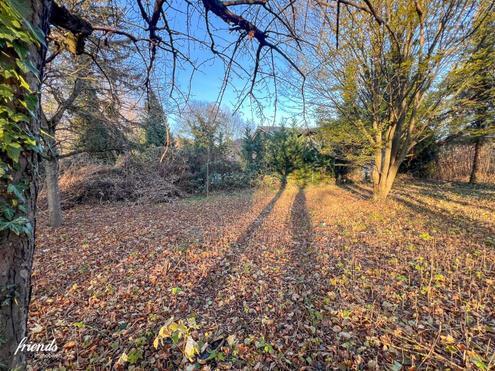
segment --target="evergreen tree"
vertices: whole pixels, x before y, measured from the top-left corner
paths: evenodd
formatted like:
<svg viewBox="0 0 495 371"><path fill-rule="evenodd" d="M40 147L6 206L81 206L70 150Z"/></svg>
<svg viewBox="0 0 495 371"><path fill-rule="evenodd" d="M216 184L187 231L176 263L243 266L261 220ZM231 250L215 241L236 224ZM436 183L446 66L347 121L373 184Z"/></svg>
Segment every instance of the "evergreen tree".
<svg viewBox="0 0 495 371"><path fill-rule="evenodd" d="M479 26L482 19L491 9L490 2L473 2L466 0L451 2L440 0L414 1L399 0L374 2L373 14L384 15L385 23L375 21L363 13L357 14L341 12L339 22L339 49L335 48L334 38L323 37L320 31L315 33L318 59L312 56L308 63L314 63L308 81L313 92L314 102L329 111L328 117L340 117L346 119L335 121L346 132L355 132L367 142L366 151L372 150L372 158L368 161L373 164L372 178L374 199L385 199L391 190L400 166L417 144L424 140L444 101L443 96L439 92L439 80L454 62L475 28Z"/></svg>
<svg viewBox="0 0 495 371"><path fill-rule="evenodd" d="M167 124L167 119L162 105L155 93L151 90L146 105L146 115L143 122L143 126L145 131L145 142L147 146L164 146L167 141L167 133L168 129Z"/></svg>
<svg viewBox="0 0 495 371"><path fill-rule="evenodd" d="M245 170L250 173L255 173L261 171L263 167L263 141L262 136L252 132L251 128L246 127L242 140L241 147L241 154L244 164Z"/></svg>
<svg viewBox="0 0 495 371"><path fill-rule="evenodd" d="M187 131L188 141L190 149L190 158L188 162L191 170L195 175L203 184L207 195L209 194L212 177L218 177L222 178L226 171L225 165L230 161L227 158L229 150L232 144L232 131L233 127L232 116L227 112L212 104L195 103L184 117L183 127Z"/></svg>
<svg viewBox="0 0 495 371"><path fill-rule="evenodd" d="M286 183L288 175L303 165L304 161L304 154L306 149L304 136L295 128L287 128L283 126L280 129L267 135L265 148L266 152L265 161L268 169L273 170L281 179L283 184Z"/></svg>
<svg viewBox="0 0 495 371"><path fill-rule="evenodd" d="M111 105L103 106L100 101L96 89L87 84L81 101L79 101L80 107L74 120L78 130L78 136L74 148L76 152L84 152L88 153L94 158L105 161L115 161L117 153L123 152L127 142L125 137L119 128L115 126L115 121L117 120L115 108Z"/></svg>
<svg viewBox="0 0 495 371"><path fill-rule="evenodd" d="M491 14L488 18L480 27L471 39L463 60L450 74L447 80L448 89L453 90L451 114L452 123L456 132L454 136L455 141L474 145L474 152L469 183L476 183L478 178L479 166L482 146L487 142L492 139L495 133L495 15Z"/></svg>

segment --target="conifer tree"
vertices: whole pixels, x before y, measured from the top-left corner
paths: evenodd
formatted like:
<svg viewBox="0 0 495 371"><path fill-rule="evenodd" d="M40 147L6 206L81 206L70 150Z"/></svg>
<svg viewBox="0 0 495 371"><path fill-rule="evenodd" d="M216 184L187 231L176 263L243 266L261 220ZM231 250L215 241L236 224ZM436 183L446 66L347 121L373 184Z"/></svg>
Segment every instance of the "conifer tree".
<svg viewBox="0 0 495 371"><path fill-rule="evenodd" d="M149 94L146 106L146 114L143 122L143 126L145 131L145 140L147 146L165 146L167 139L167 119L163 107L155 93L152 90Z"/></svg>
<svg viewBox="0 0 495 371"><path fill-rule="evenodd" d="M255 173L261 171L263 166L263 143L262 136L252 132L251 128L246 127L242 140L241 147L241 154L244 164L246 171L250 173Z"/></svg>
<svg viewBox="0 0 495 371"><path fill-rule="evenodd" d="M452 71L447 79L449 89L453 92L451 100L451 113L455 141L472 144L474 149L469 183L474 183L478 182L481 153L483 145L494 138L495 132L495 15L491 14L475 33L471 40L461 63Z"/></svg>

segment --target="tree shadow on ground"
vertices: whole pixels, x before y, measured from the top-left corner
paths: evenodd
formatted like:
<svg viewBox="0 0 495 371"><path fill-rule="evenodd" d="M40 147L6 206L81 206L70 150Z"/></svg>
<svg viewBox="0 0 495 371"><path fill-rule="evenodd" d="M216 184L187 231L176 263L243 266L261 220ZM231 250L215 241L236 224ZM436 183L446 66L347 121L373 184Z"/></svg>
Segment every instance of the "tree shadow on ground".
<svg viewBox="0 0 495 371"><path fill-rule="evenodd" d="M221 196L221 193L213 193L208 200L205 196L188 198L169 204L161 203L153 205L142 205L134 206L135 214L126 218L126 223L122 224L120 219L116 219L117 212L124 213L121 209L121 205L102 209L102 213L108 213L106 224L109 228L101 228L101 223L94 226L95 220L90 218L81 218L77 223L83 226L90 226L100 241L112 237L113 243L110 247L106 244L99 246L95 253L78 261L72 261L73 265L66 269L66 274L70 279L65 278L70 284L65 290L69 289L73 283L85 282L96 276L106 275L111 276L113 272L129 264L129 261L141 260L141 265L146 267L151 273L156 268L166 265L173 266L177 271L186 267L182 254L163 255L167 245L171 249L180 251L183 247L200 246L204 241L213 240L230 224L230 219L218 214L212 201ZM249 211L254 195L254 190L249 189L244 193L239 192L234 194L229 202L236 199L237 195L244 195L247 201L236 209L232 216L239 217ZM199 226L205 219L214 221L215 229L205 230ZM81 272L81 267L99 265L98 271L86 269ZM152 239L159 249L148 249L148 244ZM64 233L68 233L70 227L64 226ZM173 225L174 233L163 233L170 230ZM50 290L60 289L56 284ZM42 255L35 258L45 259ZM142 227L147 224L147 228ZM166 238L161 237L166 234Z"/></svg>
<svg viewBox="0 0 495 371"><path fill-rule="evenodd" d="M487 183L482 183L472 184L467 182L453 181L452 182L444 181L421 179L417 179L413 182L416 184L422 186L426 189L433 187L441 187L442 189L459 196L469 196L479 198L483 198L487 197L491 199L495 199L495 184Z"/></svg>
<svg viewBox="0 0 495 371"><path fill-rule="evenodd" d="M419 183L419 190L415 190L396 188L390 193L389 198L394 200L404 205L412 212L429 216L439 228L448 231L453 227L460 229L465 234L471 235L476 231L480 236L492 235L494 227L486 224L484 222L471 217L461 212L453 212L433 204L426 203L426 200L421 198L421 195L430 197L434 199L440 199L443 197L437 197L437 194L430 192L420 186L425 182ZM339 187L362 199L371 199L373 194L371 190L367 189L360 185L354 183L340 185ZM457 201L445 198L446 201L455 203ZM476 206L471 203L466 203L466 206Z"/></svg>
<svg viewBox="0 0 495 371"><path fill-rule="evenodd" d="M477 220L463 213L458 213L450 212L438 206L427 204L422 200L411 195L410 193L406 194L402 191L398 191L393 196L394 199L408 208L412 211L419 214L428 215L433 220L438 227L448 232L450 228L455 227L459 229L465 235L469 235L471 239L476 231L479 236L489 236L495 233L494 226L488 226L483 221Z"/></svg>
<svg viewBox="0 0 495 371"><path fill-rule="evenodd" d="M288 249L288 253L289 257L288 262L285 267L284 278L284 282L295 283L293 288L298 295L309 291L304 288L305 284L312 283L308 279L313 271L312 267L314 266L316 258L312 244L313 240L313 231L310 217L306 202L304 187L299 187L291 206L290 215L289 227L291 231L291 245Z"/></svg>
<svg viewBox="0 0 495 371"><path fill-rule="evenodd" d="M314 245L314 232L306 200L305 187L300 186L292 204L290 215L290 225L292 237L292 246L289 252L289 261L285 268L284 277L285 286L284 291L285 300L290 304L286 311L295 314L294 319L305 325L295 327L290 338L300 342L309 337L313 336L310 329L318 327L319 316L316 309L319 298L324 294L326 281L322 275L318 259L318 254ZM307 343L306 354L312 354L314 358L310 367L315 370L325 370L325 363L323 357L316 356L319 352L318 346ZM295 347L289 351L297 351L297 347ZM304 363L300 367L308 367Z"/></svg>
<svg viewBox="0 0 495 371"><path fill-rule="evenodd" d="M291 250L292 256L297 259L293 261L294 265L303 270L307 263L311 263L314 257L314 252L312 249L313 233L310 215L307 207L304 187L299 187L298 192L295 197L292 206L290 218L290 225L292 232L292 236L294 245L294 249ZM298 258L304 257L303 261Z"/></svg>
<svg viewBox="0 0 495 371"><path fill-rule="evenodd" d="M474 187L463 187L463 190L456 189L460 187L451 187L453 186L443 187L437 186L433 188L422 182L417 184L419 194L436 199L440 199L444 201L462 206L472 207L484 210L488 212L495 212L495 208L481 204L477 201L484 200L490 200L495 199L495 192L493 196L488 193L479 192L479 189ZM457 199L449 196L449 194L462 197L466 200Z"/></svg>
<svg viewBox="0 0 495 371"><path fill-rule="evenodd" d="M280 210L276 204L282 194L283 189L268 203L256 219L232 245L232 252L222 258L221 262L210 271L204 280L191 295L191 308L204 319L208 319L210 327L218 326L222 335L233 334L239 338L265 339L267 343L280 345L284 352L297 352L301 343L306 341L311 335L310 329L314 323L314 304L323 291L322 287L326 281L321 279L319 271L314 265L317 260L316 251L313 247L313 231L304 188L291 187L282 197ZM260 228L268 233L280 233L278 239L265 239L256 233ZM280 369L288 368L282 358L267 356ZM312 365L313 369L323 369L323 360L317 359ZM255 266L244 271L244 262ZM314 350L308 348L305 352L309 354ZM308 366L303 359L301 366ZM275 220L269 214L276 215ZM194 302L194 296L199 298ZM211 304L207 305L209 299Z"/></svg>
<svg viewBox="0 0 495 371"><path fill-rule="evenodd" d="M281 218L270 222L284 224L284 229L289 233L281 235L279 241L267 246L270 252L266 248L257 244L249 246L250 259L253 259L253 254L257 255L259 267L263 272L263 277L253 278L249 273L245 274L243 280L255 290L262 288L263 292L258 297L246 295L241 292L235 293L235 299L225 308L219 308L216 313L219 318L225 318L226 314L236 317L235 325L229 332L240 336L249 335L262 336L270 344L279 344L284 353L298 351L301 345L311 334L308 329L312 326L311 309L316 298L321 292L320 287L323 283L315 266L317 258L313 245L313 232L310 215L307 206L304 188L300 187L296 190L291 185L289 198L293 199L290 208L283 207ZM279 369L287 368L282 357L272 358ZM319 364L320 360L315 360L313 369L325 369ZM308 366L303 360L300 367ZM266 262L263 254L268 254ZM304 351L310 355L309 348ZM253 307L257 307L257 311L252 311Z"/></svg>
<svg viewBox="0 0 495 371"><path fill-rule="evenodd" d="M196 287L188 294L189 298L189 305L193 310L198 312L202 310L206 304L204 300L210 298L212 299L216 297L216 293L227 283L230 274L236 266L238 260L243 252L246 248L250 239L262 225L272 211L275 205L286 188L283 184L274 196L262 210L254 220L234 242L230 244L228 253L222 257L218 263L213 265L206 275Z"/></svg>
<svg viewBox="0 0 495 371"><path fill-rule="evenodd" d="M372 191L361 186L355 183L337 183L337 186L342 189L347 191L361 199L367 200L371 199L373 195Z"/></svg>

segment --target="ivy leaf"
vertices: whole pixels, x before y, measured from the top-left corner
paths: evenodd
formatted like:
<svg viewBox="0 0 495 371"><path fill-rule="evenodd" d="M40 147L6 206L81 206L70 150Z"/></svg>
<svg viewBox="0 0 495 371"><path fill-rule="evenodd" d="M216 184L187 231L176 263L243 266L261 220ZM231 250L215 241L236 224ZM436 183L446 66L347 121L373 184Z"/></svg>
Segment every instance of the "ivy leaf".
<svg viewBox="0 0 495 371"><path fill-rule="evenodd" d="M136 364L142 357L142 350L133 348L127 355L127 362L132 365L132 364Z"/></svg>
<svg viewBox="0 0 495 371"><path fill-rule="evenodd" d="M28 219L26 217L20 216L10 221L6 221L0 220L0 231L9 230L13 232L17 235L19 235L22 233L29 234L32 232L32 228L30 223Z"/></svg>
<svg viewBox="0 0 495 371"><path fill-rule="evenodd" d="M19 159L20 154L22 150L22 148L20 144L16 142L10 142L12 143L8 143L6 150L8 157L17 163Z"/></svg>
<svg viewBox="0 0 495 371"><path fill-rule="evenodd" d="M23 203L26 201L22 190L17 187L16 185L11 183L11 184L8 185L7 190L8 193L13 194L17 197L17 199Z"/></svg>
<svg viewBox="0 0 495 371"><path fill-rule="evenodd" d="M5 206L3 206L3 213L5 217L8 221L10 221L14 218L15 214L15 213L14 209L13 209L7 205Z"/></svg>

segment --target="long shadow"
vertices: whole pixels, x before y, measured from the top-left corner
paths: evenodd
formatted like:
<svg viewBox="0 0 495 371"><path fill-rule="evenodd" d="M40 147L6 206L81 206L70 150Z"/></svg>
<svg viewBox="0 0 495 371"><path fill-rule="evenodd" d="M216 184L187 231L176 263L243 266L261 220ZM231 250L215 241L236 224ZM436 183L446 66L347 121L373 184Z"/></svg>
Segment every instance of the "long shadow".
<svg viewBox="0 0 495 371"><path fill-rule="evenodd" d="M188 204L192 202L200 203L207 202L206 198L201 199L188 199L166 206L170 213L174 215L173 219L157 218L154 222L154 227L143 232L137 229L136 225L142 224L144 220L152 220L152 216L162 215L161 207L154 205L146 208L138 206L136 216L128 221L127 226L131 232L127 234L119 234L117 229L111 233L99 231L97 237L103 240L114 234L119 237L110 245L103 245L95 247L93 258L80 261L72 261L66 270L63 283L52 286L39 288L36 284L34 289L49 295L64 295L74 283L80 284L95 277L96 273L88 267L98 266L97 275L104 275L116 270L135 254L141 259L149 259L149 252L143 254L143 246L147 240L130 243L135 238L152 233L151 237L158 238L164 229L168 229L171 219L180 226L179 230L172 235L167 243L172 245L181 242L191 243L195 240L202 240L204 236L196 234L191 237L191 230L196 228L183 228L187 225L191 226L198 225L197 221L203 217L205 213L198 213L192 220L189 213L182 214L177 210L184 207L184 203ZM219 219L214 222L219 229L226 226L226 219ZM155 261L157 266L163 265L164 261L158 261L160 257L157 251L157 256L153 256L152 261ZM69 234L67 227L63 227L59 234ZM236 216L246 211L242 207L235 212ZM253 198L253 191L249 190L247 192L249 199ZM115 283L120 285L126 282L120 281ZM106 225L112 228L113 222ZM151 208L151 212L142 212ZM34 258L40 260L39 255Z"/></svg>
<svg viewBox="0 0 495 371"><path fill-rule="evenodd" d="M229 247L228 253L220 258L219 264L214 264L205 277L193 290L189 295L189 305L197 311L201 310L202 305L201 298L210 297L214 297L217 295L205 295L205 293L217 293L216 288L221 288L225 286L230 274L236 266L235 262L246 248L249 240L261 226L273 209L276 203L281 196L285 189L285 185L282 185L275 195L254 220L236 240Z"/></svg>
<svg viewBox="0 0 495 371"><path fill-rule="evenodd" d="M315 251L313 247L313 241L314 235L310 215L307 206L304 187L300 187L297 194L293 200L290 218L290 226L292 233L292 237L293 245L290 251L290 263L286 268L286 276L288 280L295 279L299 291L303 294L309 290L304 289L306 285L316 283L312 279L315 273L314 266L317 259Z"/></svg>
<svg viewBox="0 0 495 371"><path fill-rule="evenodd" d="M433 193L423 190L419 191L423 195L438 199L440 199L450 203L457 204L463 206L473 207L478 209L482 209L488 212L495 212L495 207L486 206L484 205L476 204L477 199L473 199L472 202L463 201L447 197L446 195L439 193Z"/></svg>
<svg viewBox="0 0 495 371"><path fill-rule="evenodd" d="M311 252L311 248L313 237L313 233L310 216L308 210L306 203L306 198L304 190L304 187L300 187L297 194L294 199L292 206L290 221L291 228L292 230L293 240L299 248L302 253L306 256Z"/></svg>
<svg viewBox="0 0 495 371"><path fill-rule="evenodd" d="M486 225L482 222L463 214L457 213L449 213L444 209L437 206L426 204L424 200L414 197L411 193L406 190L397 189L388 196L401 203L416 213L428 215L438 222L438 226L448 231L450 225L462 228L466 234L470 234L474 231L478 231L482 235L489 235L493 234L493 229ZM348 191L353 194L364 199L368 199L372 197L371 191L354 183L340 185L341 188ZM430 197L434 198L437 196L429 193ZM419 194L424 194L420 190Z"/></svg>
<svg viewBox="0 0 495 371"><path fill-rule="evenodd" d="M488 212L495 212L495 207L492 207L484 205L476 204L479 199L485 199L490 200L490 198L482 196L484 194L468 193L455 192L452 188L445 190L446 192L453 193L458 195L462 195L463 197L468 196L468 200L471 202L451 198L446 195L439 190L432 190L426 187L424 187L420 184L418 192L422 195L436 199L440 199L454 204L482 209Z"/></svg>
<svg viewBox="0 0 495 371"><path fill-rule="evenodd" d="M471 184L466 182L452 181L453 182L430 180L419 180L418 183L422 185L434 185L438 187L448 188L448 192L454 193L460 196L464 196L468 195L473 196L479 198L489 197L493 199L495 196L495 184L487 183L483 183Z"/></svg>
<svg viewBox="0 0 495 371"><path fill-rule="evenodd" d="M371 198L372 198L373 195L371 191L363 187L362 187L355 183L338 183L337 185L338 187L351 193L361 199L367 200Z"/></svg>
<svg viewBox="0 0 495 371"><path fill-rule="evenodd" d="M421 200L414 197L409 194L405 195L402 193L397 193L391 196L396 200L416 213L421 214L428 215L438 222L438 227L448 231L450 225L462 228L464 235L469 235L471 239L473 236L473 232L476 231L483 236L491 236L494 232L494 228L491 228L483 224L483 222L476 220L466 215L448 213L444 209L431 205L427 205Z"/></svg>
<svg viewBox="0 0 495 371"><path fill-rule="evenodd" d="M297 339L308 336L305 327L295 325L287 337L280 334L285 331L283 326L275 329L268 329L259 321L260 317L266 316L276 320L280 324L288 324L289 313L299 323L303 323L309 326L312 324L308 308L311 304L314 296L318 291L316 286L325 281L315 279L315 273L314 264L316 260L316 256L312 246L313 238L313 231L309 212L306 203L304 187L300 187L292 202L288 224L291 231L291 238L284 247L283 252L282 277L274 278L269 284L268 293L263 294L273 298L271 304L275 305L277 318L268 306L263 306L262 310L256 314L242 312L243 299L242 295L237 296L235 301L230 304L230 308L241 308L236 314L235 332L242 331L251 334L265 334L269 343L276 339L286 338L289 342L293 342L288 350L297 351L300 346ZM276 365L281 369L288 369L283 362ZM323 369L321 366L313 369Z"/></svg>
<svg viewBox="0 0 495 371"><path fill-rule="evenodd" d="M206 217L214 220L215 224L218 229L226 228L228 224L227 220L222 218L216 218L215 210L208 210L201 206L205 203L211 203L212 199L219 195L213 194L208 201L207 197L195 198L192 197L173 204L168 205L169 215L173 213L173 218L169 219L162 218L162 211L160 206L155 205L151 206L151 213L143 214L142 209L136 216L127 223L128 227L134 229L145 221L146 221L153 220L153 225L151 229L152 237L158 239L159 243L162 244L160 238L164 230L169 228L172 220L174 225L179 226L178 230L168 237L166 243L171 245L180 244L191 244L205 239L205 233L199 228L194 226L200 225L199 221ZM133 247L128 255L120 257L121 256L114 257L114 252L107 253L97 258L108 260L108 264L100 268L99 272L106 269L110 270L114 270L116 266L141 249ZM119 249L130 250L127 246L135 235L134 233L129 236L124 234L119 237ZM201 212L196 213L192 218L190 212L184 213L181 212L185 207L188 211L193 208L197 209L201 208ZM240 215L250 209L242 207L236 210L235 216ZM249 201L253 199L254 191L249 190L245 192L248 196ZM147 229L142 235L150 236L150 229ZM160 265L164 262L157 262L156 265ZM143 255L143 258L147 259L148 255ZM157 213L160 218L156 218Z"/></svg>
<svg viewBox="0 0 495 371"><path fill-rule="evenodd" d="M495 208L488 206L475 204L476 199L485 198L484 193L480 193L480 189L485 189L489 191L491 190L491 186L472 186L463 184L461 185L464 191L457 190L453 187L449 187L448 192L454 193L463 196L469 195L473 197L472 202L457 200L450 198L438 191L432 190L426 186L433 184L432 182L424 181L412 183L418 188L417 192L422 195L436 199L442 199L442 200L464 206L473 207L484 210L488 212L495 212ZM372 191L361 186L355 183L351 183L347 184L339 184L338 186L343 189L362 199L371 199L373 196ZM410 193L406 194L403 194L403 190L399 187L392 190L390 197L395 198L402 196L409 198L411 198ZM422 200L414 200L419 203L424 203ZM476 193L472 194L474 189ZM470 193L465 193L470 190Z"/></svg>
<svg viewBox="0 0 495 371"><path fill-rule="evenodd" d="M470 184L466 182L437 180L429 179L413 179L412 181L407 183L416 187L419 193L436 197L440 197L439 192L447 192L460 197L471 199L475 202L478 200L488 200L495 201L495 184L487 183ZM457 200L446 199L447 201L458 202Z"/></svg>
<svg viewBox="0 0 495 371"><path fill-rule="evenodd" d="M311 219L307 205L305 191L304 187L300 187L296 195L292 204L290 219L290 226L292 233L292 240L293 244L289 254L289 262L285 268L285 277L284 282L289 283L283 289L286 302L293 303L286 311L296 313L299 322L304 324L306 327L297 326L292 334L291 338L308 337L307 328L313 326L318 326L318 319L314 316L316 312L316 300L324 294L324 286L327 281L321 276L316 268L318 261L318 255L313 243L314 241L314 234ZM326 369L324 360L321 356L314 357L319 351L318 346L306 350L306 354L310 354L314 358L311 364L311 369L316 370L322 370ZM296 342L291 345L292 351L296 351L300 345ZM297 293L299 297L294 301L293 292ZM301 367L306 366L301 363Z"/></svg>
<svg viewBox="0 0 495 371"><path fill-rule="evenodd" d="M291 282L295 282L299 285L304 284L308 276L312 271L313 264L316 259L312 245L313 239L313 231L310 217L306 203L306 199L304 187L300 187L293 201L290 213L290 224L292 239L292 245L289 251L289 262L285 268L285 276L287 281Z"/></svg>

